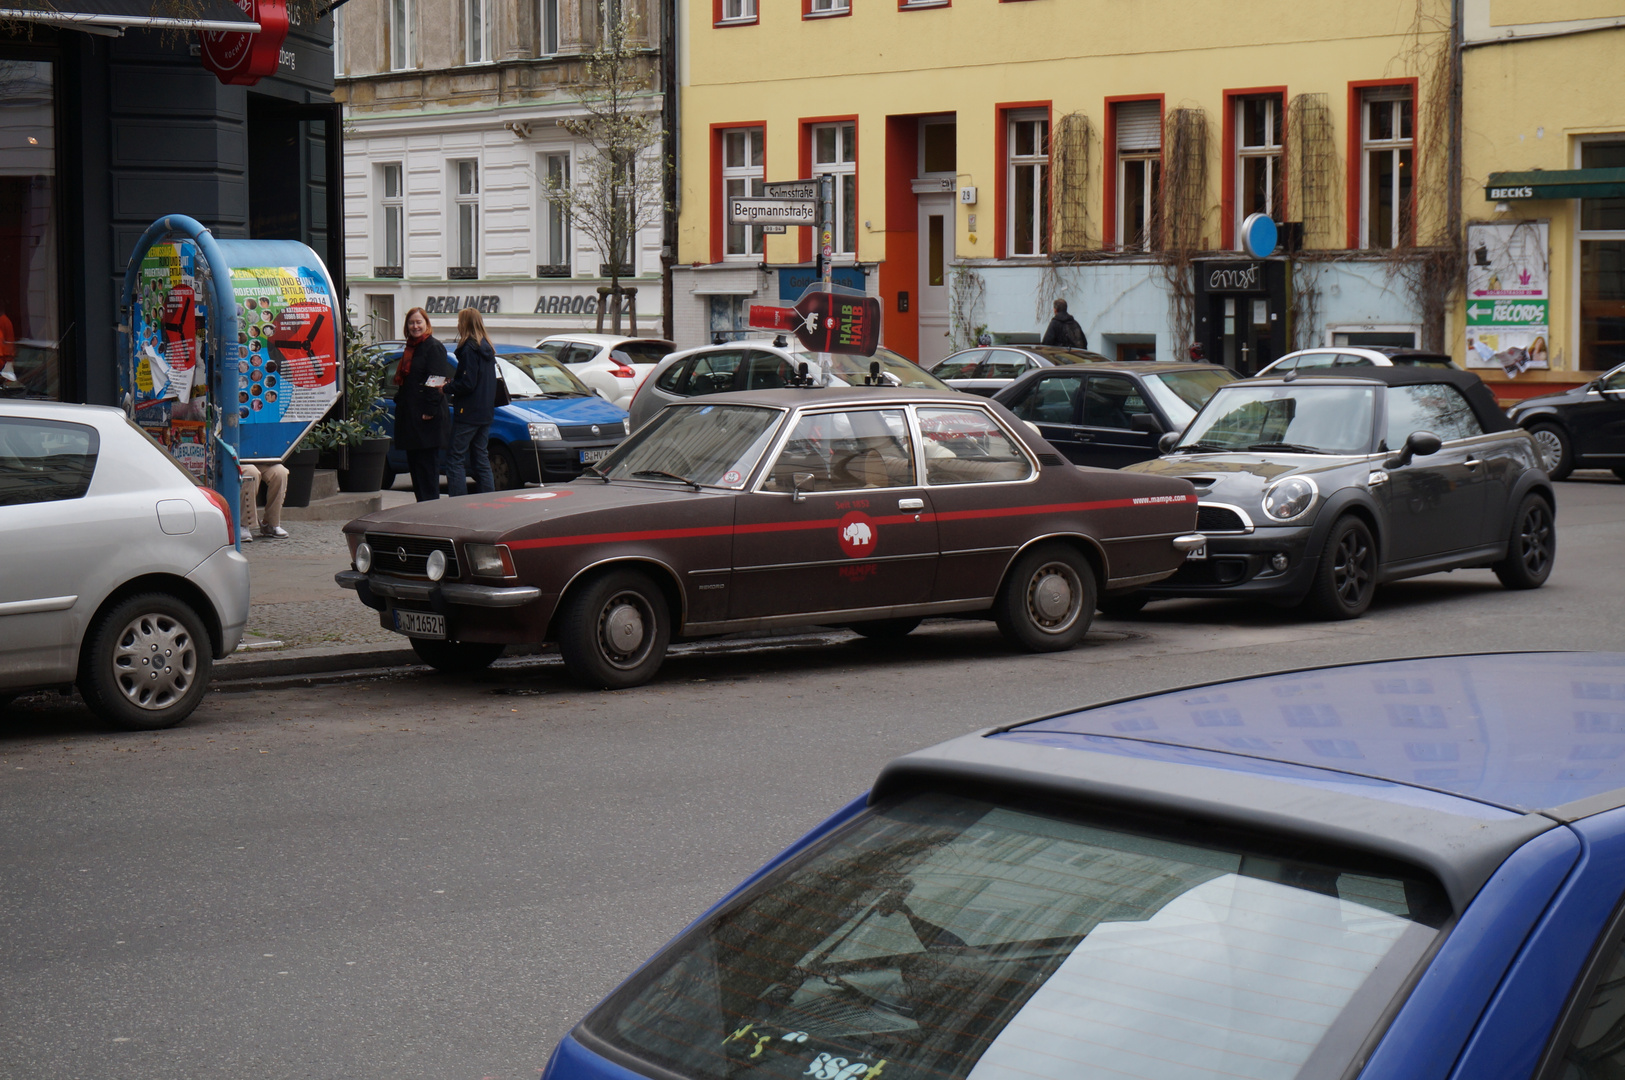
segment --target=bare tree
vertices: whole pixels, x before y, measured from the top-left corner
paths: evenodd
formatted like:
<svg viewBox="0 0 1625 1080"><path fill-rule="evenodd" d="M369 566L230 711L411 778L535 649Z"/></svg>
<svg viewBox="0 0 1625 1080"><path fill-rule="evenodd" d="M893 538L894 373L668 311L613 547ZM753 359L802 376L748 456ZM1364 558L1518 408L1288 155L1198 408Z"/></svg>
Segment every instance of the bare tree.
<svg viewBox="0 0 1625 1080"><path fill-rule="evenodd" d="M621 276L633 269L634 245L639 231L661 223L664 212L662 165L657 149L661 140L659 102L652 86L653 67L644 57L644 50L631 43L637 20L628 13L610 17L600 44L584 58L583 77L573 95L584 115L558 120L560 125L583 144L574 178L551 176L543 179L547 197L563 208L569 221L589 237L604 259L604 272L610 279L614 332L621 332L622 295ZM600 308L598 330L603 331L603 312Z"/></svg>

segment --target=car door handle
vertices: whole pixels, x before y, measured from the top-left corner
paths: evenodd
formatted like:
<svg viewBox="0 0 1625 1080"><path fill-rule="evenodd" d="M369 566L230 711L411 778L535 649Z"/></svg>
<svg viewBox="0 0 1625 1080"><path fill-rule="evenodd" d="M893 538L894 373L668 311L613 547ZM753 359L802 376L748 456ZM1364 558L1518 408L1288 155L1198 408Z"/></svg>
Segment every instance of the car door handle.
<svg viewBox="0 0 1625 1080"><path fill-rule="evenodd" d="M924 500L920 498L904 498L899 500L898 507L899 511L916 511L923 510L924 506Z"/></svg>
<svg viewBox="0 0 1625 1080"><path fill-rule="evenodd" d="M1467 458L1464 464L1470 469L1477 469L1482 463L1481 459Z"/></svg>

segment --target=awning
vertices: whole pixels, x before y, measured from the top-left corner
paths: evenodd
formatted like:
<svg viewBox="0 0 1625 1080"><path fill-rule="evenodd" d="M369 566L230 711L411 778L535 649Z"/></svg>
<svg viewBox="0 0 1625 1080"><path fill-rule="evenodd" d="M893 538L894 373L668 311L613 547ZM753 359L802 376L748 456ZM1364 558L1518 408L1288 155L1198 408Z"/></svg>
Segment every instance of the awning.
<svg viewBox="0 0 1625 1080"><path fill-rule="evenodd" d="M1538 170L1523 172L1502 172L1490 174L1485 191L1488 201L1504 201L1518 199L1552 199L1625 197L1625 167L1567 170Z"/></svg>
<svg viewBox="0 0 1625 1080"><path fill-rule="evenodd" d="M64 26L94 33L134 28L145 28L256 33L262 28L229 0L62 0L59 4L41 0L0 0L0 21L23 21Z"/></svg>

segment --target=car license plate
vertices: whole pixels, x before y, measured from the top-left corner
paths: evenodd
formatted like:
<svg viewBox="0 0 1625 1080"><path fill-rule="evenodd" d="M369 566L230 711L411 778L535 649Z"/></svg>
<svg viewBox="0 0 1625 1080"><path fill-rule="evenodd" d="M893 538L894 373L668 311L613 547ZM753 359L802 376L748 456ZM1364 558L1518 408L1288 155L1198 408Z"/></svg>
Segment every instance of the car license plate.
<svg viewBox="0 0 1625 1080"><path fill-rule="evenodd" d="M445 618L442 614L397 610L393 611L395 627L398 632L414 637L438 639L446 639L446 627Z"/></svg>
<svg viewBox="0 0 1625 1080"><path fill-rule="evenodd" d="M1187 561L1204 560L1208 559L1208 552L1205 542L1203 544L1188 551L1186 556Z"/></svg>
<svg viewBox="0 0 1625 1080"><path fill-rule="evenodd" d="M613 448L601 448L583 449L579 452L581 464L592 464L600 461L607 457Z"/></svg>

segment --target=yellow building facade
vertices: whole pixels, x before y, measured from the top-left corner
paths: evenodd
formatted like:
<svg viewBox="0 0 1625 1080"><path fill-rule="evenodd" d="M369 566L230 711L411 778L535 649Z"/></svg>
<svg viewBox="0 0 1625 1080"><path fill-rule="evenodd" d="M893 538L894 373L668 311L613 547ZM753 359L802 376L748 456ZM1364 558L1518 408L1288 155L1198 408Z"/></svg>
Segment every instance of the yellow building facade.
<svg viewBox="0 0 1625 1080"><path fill-rule="evenodd" d="M679 207L673 310L680 345L743 333L750 305L788 303L811 276L813 230L792 227L777 236L726 222L725 200L779 182L832 173L837 191L837 277L881 298L886 344L925 363L981 338L1042 333L1054 299L1065 298L1096 349L1116 358L1184 359L1195 342L1209 355L1247 372L1298 346L1329 344L1445 344L1446 312L1419 287L1413 250L1443 241L1448 219L1450 2L1386 0L1351 6L1262 0L1239 8L1206 0L687 0L681 11ZM1240 224L1255 210L1283 224L1283 248L1264 260L1240 254Z"/></svg>

